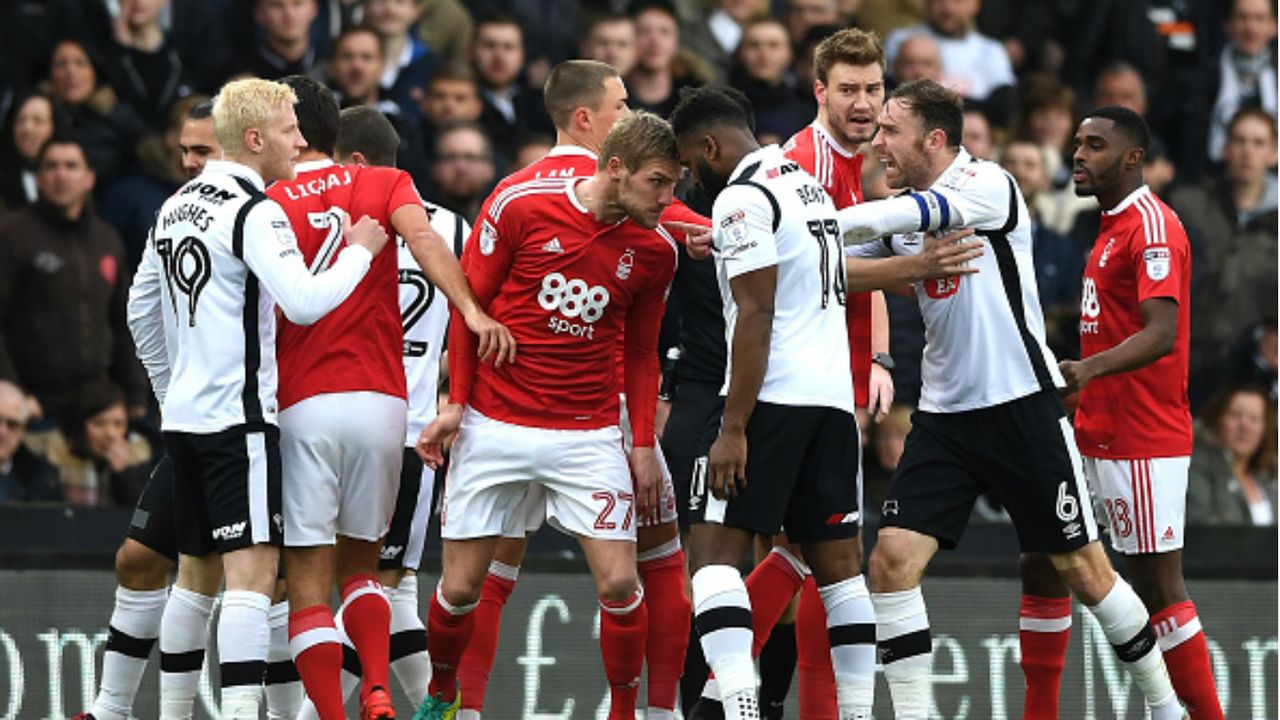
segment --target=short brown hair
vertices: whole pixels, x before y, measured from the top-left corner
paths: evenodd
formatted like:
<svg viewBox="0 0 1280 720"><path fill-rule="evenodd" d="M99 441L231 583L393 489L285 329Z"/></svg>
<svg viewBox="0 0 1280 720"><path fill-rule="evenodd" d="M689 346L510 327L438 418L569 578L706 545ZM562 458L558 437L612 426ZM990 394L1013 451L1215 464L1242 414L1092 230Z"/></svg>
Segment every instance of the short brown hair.
<svg viewBox="0 0 1280 720"><path fill-rule="evenodd" d="M556 65L549 74L544 86L544 102L548 113L557 128L565 127L569 122L574 111L582 107L597 108L604 94L604 82L612 77L618 77L618 71L606 63L591 60L567 60Z"/></svg>
<svg viewBox="0 0 1280 720"><path fill-rule="evenodd" d="M670 124L655 114L645 111L638 111L617 122L607 136L598 160L598 167L604 169L611 157L618 157L630 172L635 172L648 162L657 159L679 163L675 137Z"/></svg>
<svg viewBox="0 0 1280 720"><path fill-rule="evenodd" d="M814 50L814 77L825 84L827 80L829 71L836 63L844 63L854 66L878 65L883 73L885 66L885 54L881 40L876 33L855 28L845 28L822 40Z"/></svg>
<svg viewBox="0 0 1280 720"><path fill-rule="evenodd" d="M1264 404L1264 432L1259 446L1247 460L1246 467L1251 472L1274 472L1277 466L1277 448L1276 407L1268 390L1264 387L1246 383L1237 383L1229 386L1209 399L1200 414L1200 421L1218 442L1223 442L1220 433L1220 425L1227 412L1232 401L1238 395L1253 395L1261 398Z"/></svg>
<svg viewBox="0 0 1280 720"><path fill-rule="evenodd" d="M920 118L924 134L939 129L946 135L947 147L956 148L960 144L963 126L963 101L957 93L932 80L926 79L918 79L900 86L890 93L888 100L896 99L910 109L913 114Z"/></svg>
<svg viewBox="0 0 1280 720"><path fill-rule="evenodd" d="M335 152L338 157L347 157L359 151L372 164L378 166L395 167L400 138L390 121L376 107L366 106L355 106L341 110L335 145Z"/></svg>
<svg viewBox="0 0 1280 720"><path fill-rule="evenodd" d="M1269 129L1268 134L1274 145L1277 140L1277 119L1261 107L1252 106L1239 109L1232 117L1227 126L1227 139L1231 136L1240 122L1247 119L1256 119L1266 124Z"/></svg>

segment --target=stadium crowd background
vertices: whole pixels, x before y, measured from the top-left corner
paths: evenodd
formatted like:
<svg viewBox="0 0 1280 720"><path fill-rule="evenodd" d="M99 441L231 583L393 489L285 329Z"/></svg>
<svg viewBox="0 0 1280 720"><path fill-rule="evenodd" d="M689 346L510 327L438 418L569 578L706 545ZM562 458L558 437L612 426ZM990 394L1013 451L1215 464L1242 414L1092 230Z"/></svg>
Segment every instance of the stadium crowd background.
<svg viewBox="0 0 1280 720"><path fill-rule="evenodd" d="M1036 217L1034 262L1051 345L1061 358L1076 358L1082 265L1097 230L1096 203L1071 191L1070 158L1077 117L1091 106L1120 103L1146 116L1157 139L1147 159L1146 181L1179 213L1194 247L1190 395L1198 421L1188 501L1188 524L1276 524L1277 97L1276 6L1267 0L576 0L166 0L54 0L0 5L0 377L0 434L0 502L57 502L128 507L134 503L158 450L155 405L125 328L124 297L157 207L184 180L177 134L187 110L233 76L307 74L330 84L344 105L375 104L402 135L399 164L413 176L424 197L473 218L497 180L543 155L555 139L538 90L551 65L580 56L610 62L624 76L632 106L668 115L683 87L718 81L740 88L754 103L759 137L769 143L783 140L814 118L811 51L824 36L849 25L877 31L886 41L888 86L924 76L939 80L967 97L963 144L975 155L999 161L1016 177ZM921 322L915 301L889 297L897 405L885 421L869 428L867 507L875 508L900 454L920 385ZM83 152L42 153L47 139L76 138ZM981 505L979 515L999 521L1000 509ZM872 182L868 198L888 191Z"/></svg>

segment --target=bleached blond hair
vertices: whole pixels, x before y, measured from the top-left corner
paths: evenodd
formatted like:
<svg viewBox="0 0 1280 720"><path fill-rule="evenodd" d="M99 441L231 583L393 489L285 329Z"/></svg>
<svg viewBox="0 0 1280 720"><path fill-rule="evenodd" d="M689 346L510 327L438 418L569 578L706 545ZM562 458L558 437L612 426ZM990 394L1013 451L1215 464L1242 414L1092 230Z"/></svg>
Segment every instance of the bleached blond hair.
<svg viewBox="0 0 1280 720"><path fill-rule="evenodd" d="M227 155L239 154L244 148L244 132L253 127L263 128L274 112L286 103L291 106L297 102L296 93L284 83L253 78L231 81L220 89L215 99L212 113L215 136Z"/></svg>

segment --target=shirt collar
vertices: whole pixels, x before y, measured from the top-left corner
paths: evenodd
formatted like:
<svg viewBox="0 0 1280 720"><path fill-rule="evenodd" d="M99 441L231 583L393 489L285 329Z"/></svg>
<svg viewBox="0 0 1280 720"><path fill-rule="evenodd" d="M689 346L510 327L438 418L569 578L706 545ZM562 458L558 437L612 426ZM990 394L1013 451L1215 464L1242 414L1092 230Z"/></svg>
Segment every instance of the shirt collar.
<svg viewBox="0 0 1280 720"><path fill-rule="evenodd" d="M771 154L781 152L776 144L771 144L760 147L743 157L730 175L729 182L735 182L751 165L768 159Z"/></svg>
<svg viewBox="0 0 1280 720"><path fill-rule="evenodd" d="M322 158L298 163L295 164L295 172L299 174L319 170L336 165L331 158Z"/></svg>
<svg viewBox="0 0 1280 720"><path fill-rule="evenodd" d="M226 174L244 179L251 183L257 190L261 191L265 190L265 183L262 177L253 169L243 164L228 160L210 160L206 164L204 173L213 172Z"/></svg>
<svg viewBox="0 0 1280 720"><path fill-rule="evenodd" d="M584 156L596 161L599 157L591 151L581 146L570 144L555 145L547 154L546 157L573 156Z"/></svg>
<svg viewBox="0 0 1280 720"><path fill-rule="evenodd" d="M852 157L855 153L844 148L831 134L819 120L815 119L812 124L815 134L824 142L836 152L845 157Z"/></svg>
<svg viewBox="0 0 1280 720"><path fill-rule="evenodd" d="M1148 186L1143 184L1132 192L1112 209L1102 211L1103 216L1114 216L1120 214L1136 202L1141 197L1150 192Z"/></svg>

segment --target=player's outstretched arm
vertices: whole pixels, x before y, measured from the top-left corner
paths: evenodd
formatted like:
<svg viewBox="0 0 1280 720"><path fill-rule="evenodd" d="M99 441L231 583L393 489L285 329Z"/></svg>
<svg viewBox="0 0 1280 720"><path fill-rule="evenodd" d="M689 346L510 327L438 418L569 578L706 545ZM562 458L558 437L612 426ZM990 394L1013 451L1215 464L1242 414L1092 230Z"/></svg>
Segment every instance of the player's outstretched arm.
<svg viewBox="0 0 1280 720"><path fill-rule="evenodd" d="M708 481L715 498L734 498L744 490L747 482L745 471L748 450L745 429L756 403L766 373L774 312L777 280L777 265L771 265L733 277L730 281L730 289L738 310L732 338L730 380L720 432L708 455Z"/></svg>
<svg viewBox="0 0 1280 720"><path fill-rule="evenodd" d="M1173 298L1155 297L1142 301L1139 306L1144 322L1144 327L1114 347L1078 361L1062 360L1058 366L1068 384L1063 392L1069 394L1084 388L1093 378L1130 371L1150 364L1173 351L1177 337L1178 304Z"/></svg>
<svg viewBox="0 0 1280 720"><path fill-rule="evenodd" d="M476 338L479 355L483 360L493 354L496 366L515 360L515 341L508 329L487 314L446 242L430 225L425 209L419 205L404 205L392 212L391 221L395 230L405 241L408 248L430 282L442 291Z"/></svg>
<svg viewBox="0 0 1280 720"><path fill-rule="evenodd" d="M983 255L983 243L977 240L969 241L963 239L973 234L972 229L963 229L938 238L931 234L925 237L919 253L879 259L855 256L846 257L847 288L851 292L865 291L898 287L929 279L972 274L978 272L977 267L970 267L969 262Z"/></svg>

